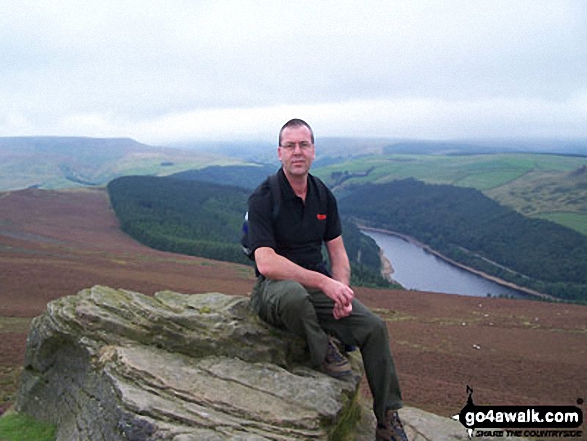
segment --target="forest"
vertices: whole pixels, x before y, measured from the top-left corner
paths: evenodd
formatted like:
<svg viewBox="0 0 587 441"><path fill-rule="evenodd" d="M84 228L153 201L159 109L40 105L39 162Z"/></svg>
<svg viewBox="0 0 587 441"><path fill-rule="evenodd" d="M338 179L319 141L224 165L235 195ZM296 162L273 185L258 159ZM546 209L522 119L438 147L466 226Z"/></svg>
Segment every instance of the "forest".
<svg viewBox="0 0 587 441"><path fill-rule="evenodd" d="M246 259L238 245L243 214L246 210L247 190L243 188L200 183L195 181L185 181L174 179L143 176L132 176L114 179L107 186L113 208L120 222L122 230L140 242L156 249L234 262L247 263Z"/></svg>
<svg viewBox="0 0 587 441"><path fill-rule="evenodd" d="M176 173L170 176L177 179L206 182L225 185L230 185L244 188L252 190L268 176L277 171L278 166L273 165L229 165L223 166L217 165L213 165L199 169L194 169Z"/></svg>
<svg viewBox="0 0 587 441"><path fill-rule="evenodd" d="M340 198L340 211L363 224L405 234L413 237L453 260L513 283L566 300L587 302L587 236L549 221L528 218L492 200L478 190L447 185L429 184L410 178L383 184L368 184L347 188L344 197Z"/></svg>
<svg viewBox="0 0 587 441"><path fill-rule="evenodd" d="M232 185L223 185L197 180L183 174L180 178L172 177L129 176L112 180L107 187L113 208L120 222L122 230L141 243L156 249L220 260L246 264L252 264L241 249L240 242L243 219L251 189ZM381 277L381 263L378 246L372 239L361 233L355 224L343 220L344 239L352 266L353 284L367 286L390 287L399 288Z"/></svg>

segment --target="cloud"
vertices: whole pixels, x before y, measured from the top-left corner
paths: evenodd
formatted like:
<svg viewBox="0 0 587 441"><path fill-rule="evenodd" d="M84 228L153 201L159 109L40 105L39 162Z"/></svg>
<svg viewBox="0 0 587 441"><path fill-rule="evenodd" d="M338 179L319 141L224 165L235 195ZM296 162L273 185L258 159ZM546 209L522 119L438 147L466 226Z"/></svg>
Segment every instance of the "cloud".
<svg viewBox="0 0 587 441"><path fill-rule="evenodd" d="M47 134L99 136L131 136L147 143L191 139L269 136L291 115L312 119L330 135L437 137L470 136L587 136L585 112L586 28L583 23L587 7L582 1L442 1L337 1L281 3L265 0L238 2L234 0L202 1L69 1L39 2L6 0L0 4L0 102L0 136Z"/></svg>
<svg viewBox="0 0 587 441"><path fill-rule="evenodd" d="M585 101L567 102L499 98L449 101L426 99L400 98L383 100L358 100L325 103L234 108L208 108L168 114L158 117L134 122L103 118L101 114L76 115L63 120L60 124L60 132L77 134L98 133L102 136L128 136L158 144L164 144L171 141L210 140L232 140L239 141L256 139L273 142L279 127L287 120L296 117L304 117L313 127L318 138L332 136L378 137L432 139L524 137L530 138L553 137L571 138L583 136L587 114Z"/></svg>

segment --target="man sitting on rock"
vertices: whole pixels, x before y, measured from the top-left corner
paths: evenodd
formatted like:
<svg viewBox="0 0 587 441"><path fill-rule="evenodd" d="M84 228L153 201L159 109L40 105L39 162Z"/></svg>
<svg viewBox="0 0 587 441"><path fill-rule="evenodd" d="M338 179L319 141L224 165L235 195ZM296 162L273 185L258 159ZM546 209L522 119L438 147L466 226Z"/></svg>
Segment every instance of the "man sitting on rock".
<svg viewBox="0 0 587 441"><path fill-rule="evenodd" d="M248 213L249 245L253 253L259 277L251 296L251 304L262 319L277 327L284 328L304 338L307 342L312 363L322 371L336 378L352 375L349 361L339 352L332 340L334 336L346 345L358 346L361 352L367 378L374 400L374 411L377 419L376 440L408 440L396 410L402 407L400 387L390 349L386 323L357 300L350 286L350 263L343 243L341 226L335 197L320 180L309 173L315 154L313 131L304 120L292 119L284 125L279 133L278 157L282 165L276 176L280 193L279 202L274 200L270 177L250 195ZM327 268L321 255L324 242L329 256L331 273Z"/></svg>

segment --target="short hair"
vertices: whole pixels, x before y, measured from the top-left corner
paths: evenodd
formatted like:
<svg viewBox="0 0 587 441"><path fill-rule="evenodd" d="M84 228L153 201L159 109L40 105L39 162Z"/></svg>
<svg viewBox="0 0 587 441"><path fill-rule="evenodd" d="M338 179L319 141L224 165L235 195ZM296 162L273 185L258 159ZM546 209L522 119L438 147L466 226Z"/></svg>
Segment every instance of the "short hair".
<svg viewBox="0 0 587 441"><path fill-rule="evenodd" d="M314 134L312 129L308 123L301 119L294 118L294 119L289 120L288 122L284 124L279 133L279 144L277 145L281 146L282 137L282 133L286 128L299 127L303 126L308 128L311 134L311 141L313 145L314 143Z"/></svg>

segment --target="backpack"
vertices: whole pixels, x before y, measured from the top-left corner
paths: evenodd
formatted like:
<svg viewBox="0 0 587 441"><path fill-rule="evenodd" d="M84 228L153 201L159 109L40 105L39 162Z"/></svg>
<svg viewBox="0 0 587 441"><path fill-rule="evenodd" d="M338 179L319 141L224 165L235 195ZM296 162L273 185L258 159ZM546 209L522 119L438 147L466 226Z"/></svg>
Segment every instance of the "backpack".
<svg viewBox="0 0 587 441"><path fill-rule="evenodd" d="M281 202L281 193L279 185L278 174L273 174L268 177L268 181L270 189L272 202L273 206L272 211L272 220L275 221L278 215ZM241 244L243 252L249 259L254 260L254 254L250 247L248 236L249 227L248 224L248 210L244 216L244 220L242 226ZM323 205L327 200L327 196L326 187L318 178L310 177L309 178L313 178L317 187L319 200Z"/></svg>
<svg viewBox="0 0 587 441"><path fill-rule="evenodd" d="M281 193L277 174L273 174L268 177L268 181L270 189L273 207L272 212L272 220L275 221L279 212L279 206L281 202ZM254 260L254 254L249 245L248 233L249 229L248 224L248 210L244 216L244 220L242 226L241 244L243 252L249 259Z"/></svg>

